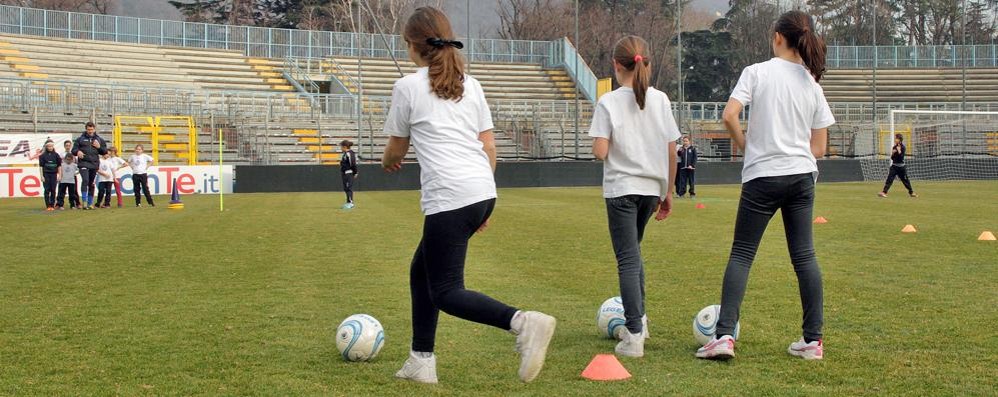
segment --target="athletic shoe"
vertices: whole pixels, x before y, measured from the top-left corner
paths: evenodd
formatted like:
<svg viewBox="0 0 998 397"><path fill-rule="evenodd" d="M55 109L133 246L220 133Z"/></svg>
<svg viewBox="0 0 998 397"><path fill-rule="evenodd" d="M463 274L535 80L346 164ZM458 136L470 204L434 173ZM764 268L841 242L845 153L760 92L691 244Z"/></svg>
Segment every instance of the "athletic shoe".
<svg viewBox="0 0 998 397"><path fill-rule="evenodd" d="M886 198L887 197L887 193L883 192L879 192L878 195L878 196L882 198Z"/></svg>
<svg viewBox="0 0 998 397"><path fill-rule="evenodd" d="M734 353L735 341L730 335L725 335L718 339L716 336L709 343L697 350L696 357L701 359L724 360L734 358L735 354Z"/></svg>
<svg viewBox="0 0 998 397"><path fill-rule="evenodd" d="M918 194L913 192L909 194L911 198L917 198L918 196Z"/></svg>
<svg viewBox="0 0 998 397"><path fill-rule="evenodd" d="M516 350L521 354L521 362L518 374L522 382L531 382L536 378L543 367L548 346L552 338L556 325L556 318L539 312L525 311L519 311L511 322L511 331L517 335L516 342Z"/></svg>
<svg viewBox="0 0 998 397"><path fill-rule="evenodd" d="M806 343L802 337L800 340L791 344L788 349L788 354L807 360L819 360L823 359L823 342L819 340Z"/></svg>
<svg viewBox="0 0 998 397"><path fill-rule="evenodd" d="M140 208L143 206L140 204L136 204L135 206L136 208Z"/></svg>
<svg viewBox="0 0 998 397"><path fill-rule="evenodd" d="M432 352L428 358L420 357L414 352L410 351L409 357L405 362L403 366L395 375L396 378L408 380L420 383L433 384L438 383L436 372L436 359Z"/></svg>
<svg viewBox="0 0 998 397"><path fill-rule="evenodd" d="M345 203L341 208L341 209L348 210L354 208L354 204L350 203Z"/></svg>
<svg viewBox="0 0 998 397"><path fill-rule="evenodd" d="M696 197L696 195L695 194L691 194L690 197L690 199L695 199Z"/></svg>
<svg viewBox="0 0 998 397"><path fill-rule="evenodd" d="M153 203L149 203L150 208L151 207L155 207L156 205Z"/></svg>
<svg viewBox="0 0 998 397"><path fill-rule="evenodd" d="M61 211L65 210L65 207L60 206L56 208L59 208L57 209Z"/></svg>
<svg viewBox="0 0 998 397"><path fill-rule="evenodd" d="M46 211L54 211L54 208L52 207L46 207Z"/></svg>
<svg viewBox="0 0 998 397"><path fill-rule="evenodd" d="M648 318L645 314L642 318L642 337L645 339L650 339L650 333L648 325Z"/></svg>
<svg viewBox="0 0 998 397"><path fill-rule="evenodd" d="M643 353L644 339L643 332L640 334L634 334L628 331L626 331L621 333L622 339L615 347L615 353L620 356L638 358L643 357Z"/></svg>

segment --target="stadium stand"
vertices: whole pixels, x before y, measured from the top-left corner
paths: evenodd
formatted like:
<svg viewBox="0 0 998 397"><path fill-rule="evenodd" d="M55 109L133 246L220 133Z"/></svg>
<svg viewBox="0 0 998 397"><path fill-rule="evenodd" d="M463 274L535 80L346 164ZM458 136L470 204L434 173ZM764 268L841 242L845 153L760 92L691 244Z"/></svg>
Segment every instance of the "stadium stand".
<svg viewBox="0 0 998 397"><path fill-rule="evenodd" d="M826 97L830 103L855 102L873 102L875 86L877 102L908 103L931 102L963 102L963 70L959 68L927 69L911 69L895 68L893 69L877 69L876 74L876 82L874 86L874 72L870 69L831 69L825 75L821 83L825 91ZM968 102L998 102L998 69L990 68L969 68L966 72L967 77L966 90Z"/></svg>

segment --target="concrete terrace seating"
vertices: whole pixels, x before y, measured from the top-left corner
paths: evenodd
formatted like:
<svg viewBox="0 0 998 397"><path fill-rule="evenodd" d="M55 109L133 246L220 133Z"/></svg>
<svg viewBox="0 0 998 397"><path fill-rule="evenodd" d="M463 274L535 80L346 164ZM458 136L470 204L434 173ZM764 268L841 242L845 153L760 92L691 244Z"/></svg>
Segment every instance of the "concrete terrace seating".
<svg viewBox="0 0 998 397"><path fill-rule="evenodd" d="M878 69L876 74L877 102L962 102L963 84L963 71L959 68L947 68L945 69ZM873 71L868 69L836 69L828 71L821 81L828 102L873 102ZM967 73L967 102L989 102L998 101L998 69L990 69L968 68Z"/></svg>
<svg viewBox="0 0 998 397"><path fill-rule="evenodd" d="M69 39L60 39L2 34L0 38L0 71L7 72L0 76L116 84L125 85L160 86L188 89L245 91L292 91L293 87L279 74L280 61L246 57L236 51L164 47L152 45Z"/></svg>

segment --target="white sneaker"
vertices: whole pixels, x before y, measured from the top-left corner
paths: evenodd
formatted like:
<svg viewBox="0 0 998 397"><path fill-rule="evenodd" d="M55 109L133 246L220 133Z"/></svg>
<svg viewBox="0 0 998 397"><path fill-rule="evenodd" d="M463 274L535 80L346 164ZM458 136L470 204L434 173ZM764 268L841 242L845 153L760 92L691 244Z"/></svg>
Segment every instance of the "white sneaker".
<svg viewBox="0 0 998 397"><path fill-rule="evenodd" d="M735 340L729 335L725 335L718 339L717 337L716 337L702 347L697 350L696 355L697 358L723 360L734 358L735 354L734 353Z"/></svg>
<svg viewBox="0 0 998 397"><path fill-rule="evenodd" d="M791 344L788 349L788 353L794 356L799 357L805 360L819 360L823 359L823 342L820 340L809 343L805 343L805 341L802 337L800 340Z"/></svg>
<svg viewBox="0 0 998 397"><path fill-rule="evenodd" d="M438 384L436 372L436 359L434 354L426 358L417 356L416 352L410 352L409 358L405 362L403 366L395 375L396 378L404 379L416 382L430 384Z"/></svg>
<svg viewBox="0 0 998 397"><path fill-rule="evenodd" d="M643 338L646 339L650 339L650 332L648 326L648 317L649 316L645 315L642 318L642 326L643 332L642 330Z"/></svg>
<svg viewBox="0 0 998 397"><path fill-rule="evenodd" d="M516 314L511 322L511 331L517 335L516 342L516 350L521 354L521 363L519 369L519 377L524 382L531 382L536 378L543 367L548 346L552 338L556 325L556 318L539 312L521 311Z"/></svg>
<svg viewBox="0 0 998 397"><path fill-rule="evenodd" d="M628 331L622 332L622 340L616 345L615 350L616 354L620 356L638 358L643 357L644 333L638 334L634 334Z"/></svg>

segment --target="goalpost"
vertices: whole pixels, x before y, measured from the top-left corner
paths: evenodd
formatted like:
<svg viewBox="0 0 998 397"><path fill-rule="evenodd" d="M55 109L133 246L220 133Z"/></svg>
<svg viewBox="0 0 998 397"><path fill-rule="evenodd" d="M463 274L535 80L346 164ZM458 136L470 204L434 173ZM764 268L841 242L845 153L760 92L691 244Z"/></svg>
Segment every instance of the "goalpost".
<svg viewBox="0 0 998 397"><path fill-rule="evenodd" d="M998 111L905 110L893 109L889 111L888 124L876 129L877 135L859 150L856 154L863 157L861 161L864 180L878 180L886 178L890 162L890 155L894 142L895 135L900 134L906 147L906 166L911 179L935 180L998 179Z"/></svg>

